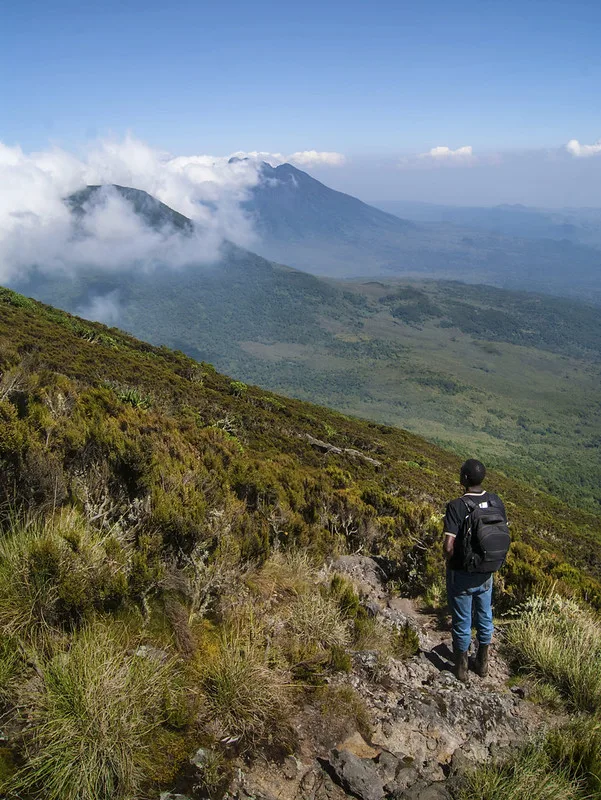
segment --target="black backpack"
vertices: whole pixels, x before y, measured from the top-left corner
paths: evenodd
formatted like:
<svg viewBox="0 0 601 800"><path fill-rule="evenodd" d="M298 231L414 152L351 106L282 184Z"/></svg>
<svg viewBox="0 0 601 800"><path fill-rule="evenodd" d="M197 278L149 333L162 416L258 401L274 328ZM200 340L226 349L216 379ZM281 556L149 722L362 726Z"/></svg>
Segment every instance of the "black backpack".
<svg viewBox="0 0 601 800"><path fill-rule="evenodd" d="M468 572L486 573L498 571L504 564L510 545L510 536L508 524L502 509L494 503L494 499L487 494L485 498L487 506L483 508L470 498L461 498L469 511L464 520L463 549L463 569Z"/></svg>

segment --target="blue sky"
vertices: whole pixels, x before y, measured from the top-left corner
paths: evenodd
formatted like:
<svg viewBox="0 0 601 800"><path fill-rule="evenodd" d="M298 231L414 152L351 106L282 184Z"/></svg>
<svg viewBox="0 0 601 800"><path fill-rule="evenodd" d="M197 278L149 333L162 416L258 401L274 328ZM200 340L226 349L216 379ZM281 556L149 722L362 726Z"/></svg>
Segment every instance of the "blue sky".
<svg viewBox="0 0 601 800"><path fill-rule="evenodd" d="M214 2L110 0L100 3L5 0L0 28L0 141L32 150L54 144L74 150L93 138L132 133L152 145L174 152L227 154L238 150L289 153L311 149L344 153L348 163L329 180L351 191L355 174L362 195L378 196L360 177L366 159L384 165L400 157L426 153L433 147L472 147L474 154L519 153L561 148L572 138L591 145L601 139L601 2L544 0L410 3L404 2ZM408 183L420 185L419 173L412 170ZM594 197L592 184L582 198ZM600 156L593 170L598 181Z"/></svg>

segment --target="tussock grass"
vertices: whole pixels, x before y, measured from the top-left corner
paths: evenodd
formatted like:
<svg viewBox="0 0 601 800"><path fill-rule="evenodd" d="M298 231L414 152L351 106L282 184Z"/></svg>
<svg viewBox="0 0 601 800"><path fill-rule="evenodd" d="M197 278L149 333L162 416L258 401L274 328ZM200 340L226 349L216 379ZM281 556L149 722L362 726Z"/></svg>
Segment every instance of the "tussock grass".
<svg viewBox="0 0 601 800"><path fill-rule="evenodd" d="M459 800L522 800L526 797L530 800L549 800L575 798L591 800L601 797L601 720L593 716L581 716L548 733L546 737L535 744L527 746L506 763L487 763L466 776L459 794Z"/></svg>
<svg viewBox="0 0 601 800"><path fill-rule="evenodd" d="M292 636L299 640L310 641L324 649L335 647L346 647L350 642L350 634L348 622L344 619L335 601L316 592L316 593L299 595L290 606L287 617L287 626Z"/></svg>
<svg viewBox="0 0 601 800"><path fill-rule="evenodd" d="M223 737L240 740L249 745L265 739L269 733L275 739L286 734L291 686L287 672L271 662L270 653L265 644L265 633L256 621L249 619L244 623L239 619L223 631L216 646L204 654L205 660L198 665L198 674L206 716L218 726Z"/></svg>
<svg viewBox="0 0 601 800"><path fill-rule="evenodd" d="M586 788L595 798L601 797L601 718L597 717L582 716L573 720L559 729L553 731L547 736L546 749L553 764L561 764L573 779L584 781Z"/></svg>
<svg viewBox="0 0 601 800"><path fill-rule="evenodd" d="M292 667L327 661L333 651L343 651L351 643L351 627L349 621L344 618L335 600L321 594L318 590L301 594L280 612L284 626L275 638Z"/></svg>
<svg viewBox="0 0 601 800"><path fill-rule="evenodd" d="M18 669L20 660L18 647L18 643L14 640L4 638L0 640L0 701L5 700L9 693L10 684Z"/></svg>
<svg viewBox="0 0 601 800"><path fill-rule="evenodd" d="M252 586L258 590L264 597L285 596L293 597L309 591L311 586L315 584L317 579L317 571L313 562L307 551L300 549L292 549L285 552L277 551L270 556L260 570L251 579Z"/></svg>
<svg viewBox="0 0 601 800"><path fill-rule="evenodd" d="M112 632L104 626L97 624L74 635L69 650L57 652L42 663L42 686L32 699L31 715L35 723L28 735L28 762L6 786L9 793L22 793L50 800L124 800L138 794L144 778L153 734L169 717L168 703L172 690L173 666L128 653Z"/></svg>
<svg viewBox="0 0 601 800"><path fill-rule="evenodd" d="M601 710L601 624L593 615L576 604L557 595L546 597L533 597L517 611L518 617L507 627L506 642L514 659L521 668L533 676L555 686L573 708L583 711Z"/></svg>
<svg viewBox="0 0 601 800"><path fill-rule="evenodd" d="M109 538L92 531L75 511L66 511L45 519L41 516L21 517L15 516L6 532L0 539L0 629L5 636L17 636L38 645L53 632L66 629L81 621L96 608L116 606L127 593L127 578L125 572L124 555L117 542L109 555Z"/></svg>
<svg viewBox="0 0 601 800"><path fill-rule="evenodd" d="M488 763L466 776L464 783L458 794L459 800L529 800L582 800L583 796L579 782L571 779L566 770L558 769L541 746L533 746L522 751L511 761L503 765Z"/></svg>

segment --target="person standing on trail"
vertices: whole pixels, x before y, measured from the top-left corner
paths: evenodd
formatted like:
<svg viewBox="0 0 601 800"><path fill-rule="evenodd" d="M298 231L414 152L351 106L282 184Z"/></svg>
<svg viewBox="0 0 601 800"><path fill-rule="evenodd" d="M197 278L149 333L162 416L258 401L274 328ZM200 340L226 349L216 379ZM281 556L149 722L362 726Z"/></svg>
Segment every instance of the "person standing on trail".
<svg viewBox="0 0 601 800"><path fill-rule="evenodd" d="M463 682L467 681L469 664L468 655L472 638L472 619L477 632L478 648L474 666L475 673L484 678L488 675L489 649L493 634L492 601L493 575L503 564L509 548L510 540L505 508L499 497L482 489L482 483L486 474L485 466L477 459L468 459L461 467L460 482L465 491L463 495L447 504L444 525L443 553L447 564L447 595L452 617L452 638L456 677Z"/></svg>

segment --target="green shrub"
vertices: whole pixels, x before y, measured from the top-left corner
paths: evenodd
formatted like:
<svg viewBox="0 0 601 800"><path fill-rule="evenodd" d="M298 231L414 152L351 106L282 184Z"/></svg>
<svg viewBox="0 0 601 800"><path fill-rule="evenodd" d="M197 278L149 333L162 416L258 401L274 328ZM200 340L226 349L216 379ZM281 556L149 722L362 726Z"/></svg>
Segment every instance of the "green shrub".
<svg viewBox="0 0 601 800"><path fill-rule="evenodd" d="M128 404L137 409L141 409L145 410L150 409L153 405L153 396L144 392L137 387L119 383L114 381L105 381L103 385L112 390L121 402Z"/></svg>
<svg viewBox="0 0 601 800"><path fill-rule="evenodd" d="M237 397L243 397L247 394L248 386L244 383L240 381L232 381L230 384L230 393Z"/></svg>
<svg viewBox="0 0 601 800"><path fill-rule="evenodd" d="M43 663L43 687L35 699L31 714L35 724L28 732L28 761L9 783L9 790L42 796L47 800L125 800L138 795L148 769L148 759L151 741L157 729L169 718L164 699L172 692L173 667L126 651L123 645L106 627L94 625L75 635L68 650L58 652Z"/></svg>
<svg viewBox="0 0 601 800"><path fill-rule="evenodd" d="M400 628L394 630L391 639L391 645L392 655L398 658L408 658L418 653L420 648L419 637L415 629L407 622Z"/></svg>

